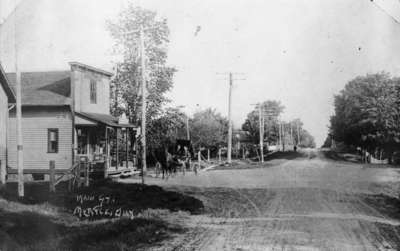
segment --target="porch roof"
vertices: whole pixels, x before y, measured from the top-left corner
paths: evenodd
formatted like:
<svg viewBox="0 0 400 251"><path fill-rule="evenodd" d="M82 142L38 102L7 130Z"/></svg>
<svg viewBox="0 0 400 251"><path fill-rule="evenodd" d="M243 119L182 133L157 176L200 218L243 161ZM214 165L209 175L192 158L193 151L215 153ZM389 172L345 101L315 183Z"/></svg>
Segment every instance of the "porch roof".
<svg viewBox="0 0 400 251"><path fill-rule="evenodd" d="M8 98L8 103L14 103L16 102L16 98L14 93L11 87L8 79L5 73L3 68L2 67L0 63L0 84L5 92Z"/></svg>
<svg viewBox="0 0 400 251"><path fill-rule="evenodd" d="M115 117L107 114L92 113L82 112L75 112L76 116L80 117L84 119L98 123L104 124L104 125L112 127L125 128L135 128L137 127L132 124L119 124L118 122L118 118Z"/></svg>

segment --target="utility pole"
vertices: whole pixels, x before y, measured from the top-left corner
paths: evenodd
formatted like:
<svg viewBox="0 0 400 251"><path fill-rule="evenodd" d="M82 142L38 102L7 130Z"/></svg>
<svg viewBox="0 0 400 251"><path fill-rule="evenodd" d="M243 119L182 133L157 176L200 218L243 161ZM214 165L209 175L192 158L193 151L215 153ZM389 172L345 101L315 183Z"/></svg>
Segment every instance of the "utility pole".
<svg viewBox="0 0 400 251"><path fill-rule="evenodd" d="M142 156L142 183L145 183L144 177L147 171L147 165L146 158L147 154L146 139L146 121L147 99L147 87L146 78L145 51L144 36L144 32L154 28L148 28L144 29L142 24L139 29L126 32L123 33L123 35L135 34L139 33L139 38L140 42L139 46L141 63L141 68L142 96L142 109L141 130L141 134Z"/></svg>
<svg viewBox="0 0 400 251"><path fill-rule="evenodd" d="M190 140L190 136L189 125L189 117L190 116L186 115L186 124L187 136L187 140Z"/></svg>
<svg viewBox="0 0 400 251"><path fill-rule="evenodd" d="M259 114L259 130L260 154L261 158L260 159L262 164L264 162L263 147L264 128L263 121L263 117L262 104L260 104L262 103L258 104Z"/></svg>
<svg viewBox="0 0 400 251"><path fill-rule="evenodd" d="M293 145L294 145L293 134L292 122L290 120L289 126L290 124L290 140L292 144Z"/></svg>
<svg viewBox="0 0 400 251"><path fill-rule="evenodd" d="M16 109L17 143L17 158L18 180L18 196L20 197L24 197L24 178L23 171L24 167L23 158L23 148L22 129L22 125L21 96L21 73L18 68L17 64L17 60L15 65L16 69Z"/></svg>
<svg viewBox="0 0 400 251"><path fill-rule="evenodd" d="M233 74L243 74L241 73L237 73L229 72L229 89L228 108L228 121L229 125L228 132L228 144L227 161L230 165L231 161L232 149L232 121L231 117L232 109L232 91L234 78L233 80ZM225 75L228 73L216 73ZM245 80L243 79L234 79L237 80Z"/></svg>
<svg viewBox="0 0 400 251"><path fill-rule="evenodd" d="M18 181L18 197L24 197L24 191L23 158L23 145L22 130L22 126L21 95L21 74L20 70L18 66L18 50L17 27L17 4L15 1L15 8L14 31L14 38L15 60L16 82L16 120L17 152L17 159Z"/></svg>
<svg viewBox="0 0 400 251"><path fill-rule="evenodd" d="M232 93L232 83L233 85L232 73L229 73L229 90L228 113L228 121L229 125L228 134L228 153L227 160L230 165L231 162L232 142L232 128L231 111Z"/></svg>
<svg viewBox="0 0 400 251"><path fill-rule="evenodd" d="M299 121L296 122L297 130L297 145L300 145L300 134Z"/></svg>
<svg viewBox="0 0 400 251"><path fill-rule="evenodd" d="M256 110L258 107L259 117L259 135L260 153L260 162L263 163L264 161L264 152L263 154L264 148L264 143L265 125L265 116L269 116L271 112L270 110L264 110L263 107L263 103L259 103L257 104L253 104L251 105L256 105ZM280 131L279 132L280 134Z"/></svg>
<svg viewBox="0 0 400 251"><path fill-rule="evenodd" d="M144 33L143 28L144 27L140 26L140 46L141 64L141 68L142 90L142 119L141 123L142 131L142 138L141 136L142 144L142 182L144 185L145 181L145 177L147 169L146 158L146 120L147 92L147 88L145 72L145 58L144 37Z"/></svg>
<svg viewBox="0 0 400 251"><path fill-rule="evenodd" d="M286 139L285 141L286 137L285 128L285 123L283 122L281 123L282 133L281 131L282 137L281 135L282 139L282 148L284 152L285 150L285 143Z"/></svg>
<svg viewBox="0 0 400 251"><path fill-rule="evenodd" d="M282 132L281 128L282 130L281 126L281 122L279 120L278 124L279 128L278 132L279 134L279 147L281 151L282 148Z"/></svg>

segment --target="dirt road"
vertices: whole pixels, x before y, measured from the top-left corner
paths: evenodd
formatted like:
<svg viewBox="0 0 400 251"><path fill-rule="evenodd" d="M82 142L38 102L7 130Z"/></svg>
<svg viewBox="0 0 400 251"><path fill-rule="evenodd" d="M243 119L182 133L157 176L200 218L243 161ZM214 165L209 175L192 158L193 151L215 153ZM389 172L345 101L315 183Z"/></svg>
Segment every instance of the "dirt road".
<svg viewBox="0 0 400 251"><path fill-rule="evenodd" d="M398 200L394 199L400 179L399 173L396 169L367 167L358 164L329 161L318 152L314 158L300 158L282 161L278 165L247 169L210 171L201 173L197 176L190 174L174 177L165 182L158 179L149 180L149 182L187 193L202 200L206 207L206 214L195 216L185 216L184 223L188 230L186 233L164 243L159 250L400 250L400 221Z"/></svg>

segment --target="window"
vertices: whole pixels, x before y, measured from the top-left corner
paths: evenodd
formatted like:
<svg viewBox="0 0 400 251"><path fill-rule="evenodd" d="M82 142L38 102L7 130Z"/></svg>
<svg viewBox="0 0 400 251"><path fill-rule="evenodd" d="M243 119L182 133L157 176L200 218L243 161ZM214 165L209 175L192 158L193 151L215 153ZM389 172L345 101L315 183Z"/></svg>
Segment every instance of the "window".
<svg viewBox="0 0 400 251"><path fill-rule="evenodd" d="M48 153L57 153L58 151L58 129L48 129Z"/></svg>
<svg viewBox="0 0 400 251"><path fill-rule="evenodd" d="M90 101L92 104L96 104L97 102L97 82L94 80L90 80Z"/></svg>

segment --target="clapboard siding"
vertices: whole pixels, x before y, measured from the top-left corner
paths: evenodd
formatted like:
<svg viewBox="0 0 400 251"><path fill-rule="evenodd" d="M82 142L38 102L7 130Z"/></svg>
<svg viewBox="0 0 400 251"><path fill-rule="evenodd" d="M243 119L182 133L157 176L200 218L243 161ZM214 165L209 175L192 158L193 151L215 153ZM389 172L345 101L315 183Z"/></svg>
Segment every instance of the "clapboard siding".
<svg viewBox="0 0 400 251"><path fill-rule="evenodd" d="M75 111L80 112L84 112L106 114L110 114L110 77L101 74L85 70L78 68L72 70L71 80L74 81L75 89ZM96 104L91 104L90 99L90 83L91 79L95 81L97 88L97 100Z"/></svg>
<svg viewBox="0 0 400 251"><path fill-rule="evenodd" d="M54 160L56 164L56 168L70 168L72 161L72 154L71 150L72 142L72 127L71 114L67 108L47 108L23 108L22 115L23 146L24 168L43 169L49 168L49 161ZM47 153L47 145L48 129L51 128L58 128L59 134L58 153ZM8 141L10 149L16 149L16 124L15 113L14 111L10 114L9 125L10 131L9 129ZM16 163L17 155L17 151L9 151L9 158L8 165L13 168L17 168Z"/></svg>
<svg viewBox="0 0 400 251"><path fill-rule="evenodd" d="M1 165L4 166L6 165L7 157L7 129L8 109L8 99L3 89L0 84L0 157Z"/></svg>

